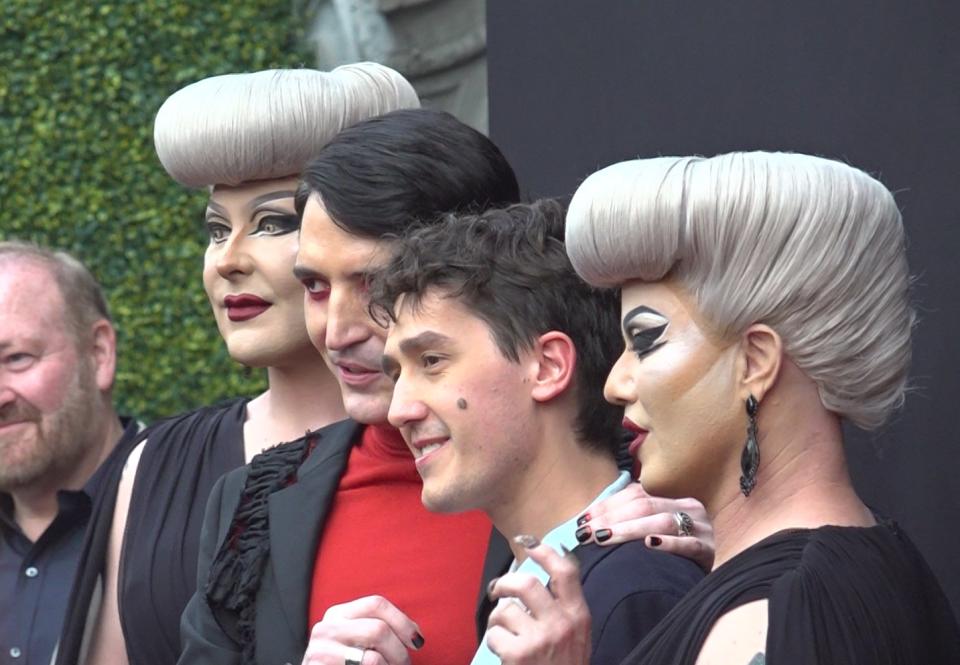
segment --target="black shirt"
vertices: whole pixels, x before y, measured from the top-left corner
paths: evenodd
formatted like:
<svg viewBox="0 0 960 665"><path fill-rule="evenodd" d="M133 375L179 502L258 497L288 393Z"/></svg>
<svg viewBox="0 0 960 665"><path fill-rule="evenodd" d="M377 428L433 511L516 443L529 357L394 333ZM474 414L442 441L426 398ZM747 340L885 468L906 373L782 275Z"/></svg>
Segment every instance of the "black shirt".
<svg viewBox="0 0 960 665"><path fill-rule="evenodd" d="M93 500L98 491L104 463L81 490L62 490L57 493L58 512L53 521L36 542L30 542L13 519L14 510L13 499L9 494L0 491L0 662L15 665L48 665L58 639ZM125 430L111 456L124 447L124 442L135 437L140 427L134 419L121 419Z"/></svg>

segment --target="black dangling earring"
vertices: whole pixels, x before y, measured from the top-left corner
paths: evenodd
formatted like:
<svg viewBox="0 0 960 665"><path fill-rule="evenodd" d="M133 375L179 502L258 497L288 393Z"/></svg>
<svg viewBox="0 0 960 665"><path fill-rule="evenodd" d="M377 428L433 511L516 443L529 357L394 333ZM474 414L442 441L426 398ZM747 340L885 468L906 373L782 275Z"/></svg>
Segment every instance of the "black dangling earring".
<svg viewBox="0 0 960 665"><path fill-rule="evenodd" d="M756 484L756 476L760 461L760 453L757 438L757 426L756 417L758 409L758 402L752 394L746 399L746 411L748 416L747 439L741 457L741 467L740 488L744 496L749 496Z"/></svg>

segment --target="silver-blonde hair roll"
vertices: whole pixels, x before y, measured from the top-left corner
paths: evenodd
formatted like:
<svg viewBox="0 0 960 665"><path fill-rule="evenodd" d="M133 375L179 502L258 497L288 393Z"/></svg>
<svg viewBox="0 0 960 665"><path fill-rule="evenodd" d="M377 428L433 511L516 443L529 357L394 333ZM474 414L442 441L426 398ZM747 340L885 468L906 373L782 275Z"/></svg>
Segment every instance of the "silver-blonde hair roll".
<svg viewBox="0 0 960 665"><path fill-rule="evenodd" d="M566 247L576 271L588 282L598 285L619 285L631 280L658 281L670 277L690 293L715 333L732 340L754 322L767 323L781 335L786 353L818 386L823 406L865 429L878 428L903 401L911 353L910 337L915 315L909 301L909 279L902 219L891 192L864 172L837 161L799 154L752 152L727 154L711 158L670 157L620 162L593 174L577 190L568 209Z"/></svg>
<svg viewBox="0 0 960 665"><path fill-rule="evenodd" d="M157 112L154 129L155 148L162 165L173 179L186 186L238 185L243 182L295 176L318 151L341 130L360 121L398 109L419 107L419 101L412 85L396 71L375 63L364 62L339 67L330 72L307 69L270 70L210 77L188 85L170 96Z"/></svg>

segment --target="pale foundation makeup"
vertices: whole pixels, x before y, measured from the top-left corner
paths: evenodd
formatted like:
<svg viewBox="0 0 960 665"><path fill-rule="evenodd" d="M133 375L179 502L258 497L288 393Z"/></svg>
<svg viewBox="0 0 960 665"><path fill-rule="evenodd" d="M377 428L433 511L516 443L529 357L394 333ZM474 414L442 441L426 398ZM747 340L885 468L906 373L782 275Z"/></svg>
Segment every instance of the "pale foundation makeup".
<svg viewBox="0 0 960 665"><path fill-rule="evenodd" d="M233 358L244 364L258 367L281 366L299 361L304 355L313 353L304 321L302 287L292 273L298 246L299 222L294 209L295 178L285 178L230 187L214 187L205 214L205 222L210 240L205 254L203 281L219 329Z"/></svg>

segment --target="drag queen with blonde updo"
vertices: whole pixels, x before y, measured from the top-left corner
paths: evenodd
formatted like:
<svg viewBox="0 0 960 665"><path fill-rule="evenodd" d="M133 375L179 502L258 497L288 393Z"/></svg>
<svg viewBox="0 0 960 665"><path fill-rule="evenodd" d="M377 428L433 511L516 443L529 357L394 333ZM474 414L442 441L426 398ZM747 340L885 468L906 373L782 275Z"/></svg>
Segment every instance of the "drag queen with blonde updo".
<svg viewBox="0 0 960 665"><path fill-rule="evenodd" d="M892 194L879 181L846 164L808 155L754 152L712 157L673 157L620 162L588 177L573 196L567 218L566 245L573 267L589 284L621 287L621 330L626 347L605 384L606 399L625 408L625 424L636 433L633 449L646 490L665 496L694 496L704 504L715 528L716 553L713 571L681 601L623 662L632 665L812 665L903 665L960 662L960 632L944 594L919 552L897 525L875 514L858 497L846 468L842 422L876 430L903 403L911 352L912 313L903 223ZM494 595L520 595L534 618L523 623L503 613L489 622L499 624L506 663L583 665L590 640L582 621L585 610L570 563L546 551L530 552L552 570L552 597L514 590L517 580L502 578Z"/></svg>
<svg viewBox="0 0 960 665"><path fill-rule="evenodd" d="M394 110L420 106L412 86L395 71L373 63L360 63L325 72L313 70L275 70L210 77L187 86L170 96L157 113L154 135L158 158L171 177L184 186L210 188L204 223L209 237L203 265L203 282L220 332L232 357L244 365L266 369L269 389L253 399L241 398L164 420L147 429L144 442L133 452L120 479L116 502L94 515L102 522L111 518L102 608L89 641L83 638L83 620L74 620L64 633L59 662L118 663L173 665L179 656L179 617L197 586L198 541L207 497L216 479L271 445L301 439L303 435L344 417L338 384L311 343L304 323L303 288L293 276L299 225L293 202L300 169L339 131L359 121ZM78 581L72 605L86 609L82 592ZM176 350L176 331L171 331L171 348Z"/></svg>

